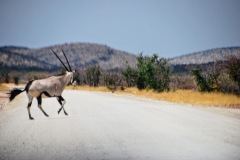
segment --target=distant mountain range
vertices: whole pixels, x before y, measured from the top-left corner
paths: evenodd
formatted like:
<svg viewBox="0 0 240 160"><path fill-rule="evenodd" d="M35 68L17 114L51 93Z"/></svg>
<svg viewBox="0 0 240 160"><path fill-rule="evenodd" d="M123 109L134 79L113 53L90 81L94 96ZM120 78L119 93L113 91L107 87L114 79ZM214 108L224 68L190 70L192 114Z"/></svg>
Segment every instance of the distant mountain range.
<svg viewBox="0 0 240 160"><path fill-rule="evenodd" d="M226 48L220 48L207 50L184 55L170 59L169 58L169 63L172 65L181 65L198 64L205 64L213 62L222 61L226 60L226 57L234 55L240 55L240 47L230 47Z"/></svg>
<svg viewBox="0 0 240 160"><path fill-rule="evenodd" d="M136 55L127 52L114 49L108 46L104 45L89 43L71 43L67 44L63 44L50 46L37 49L32 49L24 47L8 46L0 47L0 68L6 69L19 70L55 70L63 67L59 61L51 51L51 49L58 53L62 60L65 61L60 49L63 49L67 56L70 62L71 66L75 69L82 68L93 65L99 65L102 69L107 70L121 70L129 65L132 67L136 67ZM226 48L221 48L198 52L177 57L169 59L169 64L174 66L177 65L204 64L213 62L218 61L225 61L226 56L235 55L240 55L240 47L230 47Z"/></svg>
<svg viewBox="0 0 240 160"><path fill-rule="evenodd" d="M4 68L16 69L35 70L53 70L62 67L62 65L52 52L51 49L58 53L58 54L64 62L66 60L61 52L61 48L65 52L68 58L71 65L74 69L82 68L93 65L99 65L102 69L107 70L118 70L124 68L128 65L132 67L136 67L136 56L132 54L122 51L114 49L105 45L94 44L90 43L72 43L66 44L57 45L36 49L31 49L23 47L7 46L0 48L0 65Z"/></svg>

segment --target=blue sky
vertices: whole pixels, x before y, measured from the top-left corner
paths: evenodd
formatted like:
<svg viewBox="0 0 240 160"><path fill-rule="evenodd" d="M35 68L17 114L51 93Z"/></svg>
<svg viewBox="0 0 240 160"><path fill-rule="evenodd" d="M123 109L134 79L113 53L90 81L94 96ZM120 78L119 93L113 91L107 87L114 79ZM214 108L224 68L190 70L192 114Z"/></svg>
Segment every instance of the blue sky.
<svg viewBox="0 0 240 160"><path fill-rule="evenodd" d="M121 50L136 54L142 52L145 54L151 54L156 53L164 57L172 57L197 51L221 47L240 46L240 0L0 0L0 46L10 45L23 46L33 48L37 48L57 44L76 42L88 42L102 44Z"/></svg>

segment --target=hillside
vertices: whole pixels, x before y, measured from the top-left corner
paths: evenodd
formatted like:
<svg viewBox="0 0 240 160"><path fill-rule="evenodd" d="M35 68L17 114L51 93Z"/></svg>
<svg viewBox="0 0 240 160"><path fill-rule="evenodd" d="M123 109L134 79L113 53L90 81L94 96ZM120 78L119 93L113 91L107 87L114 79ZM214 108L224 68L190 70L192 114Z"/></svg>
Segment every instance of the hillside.
<svg viewBox="0 0 240 160"><path fill-rule="evenodd" d="M188 54L170 59L169 62L172 65L181 65L198 64L205 64L213 62L222 61L224 61L227 56L235 55L239 55L240 53L240 47L230 47L226 48L220 48L203 51L198 52L194 53Z"/></svg>
<svg viewBox="0 0 240 160"><path fill-rule="evenodd" d="M93 65L99 65L102 69L107 70L118 70L127 67L126 60L130 66L133 67L136 65L136 56L132 54L122 51L117 50L109 47L105 45L94 44L90 43L71 43L69 44L56 45L37 49L33 49L21 47L14 47L10 46L6 47L0 47L0 63L2 68L14 69L18 69L33 70L31 69L43 70L56 69L62 66L59 61L51 51L50 49L52 49L59 54L60 58L64 60L64 58L60 50L63 49L67 56L73 69L76 69Z"/></svg>
<svg viewBox="0 0 240 160"><path fill-rule="evenodd" d="M65 51L72 67L72 68L77 69L82 68L93 65L99 65L102 69L107 70L121 70L127 66L126 60L131 67L136 67L136 55L131 54L126 52L114 49L105 45L96 44L90 43L71 43L65 44L56 45L35 49L28 48L22 47L9 46L5 47L0 47L0 67L4 69L17 70L55 70L63 67L59 61L51 51L51 48L58 53L61 58L65 61L65 60L61 52L61 48ZM197 66L205 66L206 69L210 64L210 66L215 62L224 61L226 56L235 55L240 55L240 47L229 47L227 48L221 48L208 50L185 55L169 59L169 63L172 67L173 73L179 73L184 74L189 72L193 68Z"/></svg>

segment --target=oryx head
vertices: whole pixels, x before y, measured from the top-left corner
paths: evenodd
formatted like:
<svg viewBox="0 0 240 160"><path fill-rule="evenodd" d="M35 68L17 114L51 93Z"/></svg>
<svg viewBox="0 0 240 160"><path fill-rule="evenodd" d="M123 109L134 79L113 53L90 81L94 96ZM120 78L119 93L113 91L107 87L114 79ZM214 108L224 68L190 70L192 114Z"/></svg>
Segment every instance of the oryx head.
<svg viewBox="0 0 240 160"><path fill-rule="evenodd" d="M73 71L66 56L66 55L62 49L61 50L67 62L68 66L68 69L66 66L60 58L56 53L57 52L54 52L51 48L52 51L62 64L66 70L66 76L70 77L70 79L69 83L71 83L71 85L74 81L74 77L73 79L75 71Z"/></svg>

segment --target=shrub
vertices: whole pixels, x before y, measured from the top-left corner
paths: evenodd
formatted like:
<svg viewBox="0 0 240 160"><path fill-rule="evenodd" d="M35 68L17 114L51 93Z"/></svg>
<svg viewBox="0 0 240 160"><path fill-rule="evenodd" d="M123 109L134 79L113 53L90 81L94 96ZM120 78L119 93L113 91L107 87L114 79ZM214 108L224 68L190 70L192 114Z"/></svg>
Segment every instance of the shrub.
<svg viewBox="0 0 240 160"><path fill-rule="evenodd" d="M136 80L137 88L141 90L142 89L151 89L155 90L159 92L166 90L169 90L170 74L170 70L166 59L162 58L160 58L155 54L152 56L143 56L141 53L137 58L137 76Z"/></svg>
<svg viewBox="0 0 240 160"><path fill-rule="evenodd" d="M134 68L133 70L128 64L128 67L124 70L122 72L123 77L126 82L127 86L127 87L131 87L136 85L136 82L137 72Z"/></svg>
<svg viewBox="0 0 240 160"><path fill-rule="evenodd" d="M99 66L91 66L93 67L88 67L86 70L86 80L88 85L96 87L97 86L99 86L100 78L101 73L100 68Z"/></svg>
<svg viewBox="0 0 240 160"><path fill-rule="evenodd" d="M237 83L238 87L238 92L240 95L240 55L236 56L227 57L227 61L226 66L227 72L229 75L229 76L231 79L232 80Z"/></svg>
<svg viewBox="0 0 240 160"><path fill-rule="evenodd" d="M170 88L175 91L175 90L180 89L190 89L197 90L197 86L192 76L171 76L170 79Z"/></svg>
<svg viewBox="0 0 240 160"><path fill-rule="evenodd" d="M198 88L199 91L202 92L208 92L212 91L212 90L209 83L208 82L207 77L203 75L202 71L199 69L193 69L192 71L192 75L193 75L196 81Z"/></svg>
<svg viewBox="0 0 240 160"><path fill-rule="evenodd" d="M218 79L219 87L219 91L225 93L227 93L238 94L239 90L238 92L238 84L236 82L232 81L229 75L230 74L228 74L225 72L224 72L221 74L220 75Z"/></svg>
<svg viewBox="0 0 240 160"><path fill-rule="evenodd" d="M120 86L120 89L123 90L124 88L122 84L122 79L120 75L116 73L112 73L108 72L110 73L105 73L104 76L104 85L108 87L107 88L113 92L116 91L119 86Z"/></svg>

